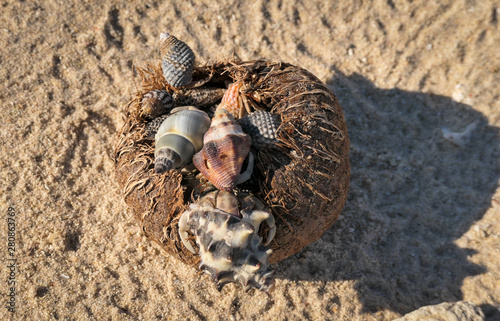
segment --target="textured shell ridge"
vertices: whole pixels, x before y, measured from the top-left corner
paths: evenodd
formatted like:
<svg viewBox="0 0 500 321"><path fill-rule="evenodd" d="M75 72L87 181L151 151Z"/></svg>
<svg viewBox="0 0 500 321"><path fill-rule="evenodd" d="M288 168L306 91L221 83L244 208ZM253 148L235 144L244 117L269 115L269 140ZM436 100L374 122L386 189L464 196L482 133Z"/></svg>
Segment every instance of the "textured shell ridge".
<svg viewBox="0 0 500 321"><path fill-rule="evenodd" d="M173 36L168 34L160 34L160 48L162 60L161 68L162 67L164 77L171 86L176 88L185 86L191 82L192 78L192 74L194 67L195 57L194 53L187 44Z"/></svg>
<svg viewBox="0 0 500 321"><path fill-rule="evenodd" d="M195 106L201 108L205 108L220 103L226 89L222 88L214 87L200 87L187 90L179 90L178 92L174 92L172 96L177 106L186 106L190 105Z"/></svg>
<svg viewBox="0 0 500 321"><path fill-rule="evenodd" d="M249 134L252 139L252 145L260 150L277 146L278 142L278 131L281 124L280 116L266 111L256 111L239 119L238 122L245 133Z"/></svg>

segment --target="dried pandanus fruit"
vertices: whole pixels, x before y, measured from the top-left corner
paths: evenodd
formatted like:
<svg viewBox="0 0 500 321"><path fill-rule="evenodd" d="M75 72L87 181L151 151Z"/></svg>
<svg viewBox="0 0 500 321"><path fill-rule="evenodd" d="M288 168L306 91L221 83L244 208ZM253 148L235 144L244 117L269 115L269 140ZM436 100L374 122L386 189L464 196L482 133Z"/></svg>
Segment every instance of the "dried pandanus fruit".
<svg viewBox="0 0 500 321"><path fill-rule="evenodd" d="M270 229L256 227L252 232L257 242L271 264L283 260L319 238L337 219L345 203L349 184L350 172L349 157L349 140L342 110L334 94L318 79L306 70L289 64L261 61L242 62L238 61L223 61L194 68L192 79L193 83L204 83L200 88L225 88L227 83L239 83L240 102L251 111L249 118L240 121L245 128L268 121L273 132L269 134L272 148L263 148L250 152L254 157L257 188L252 197L257 199L272 212L276 232L268 246L262 249L261 238L267 241ZM203 227L199 220L209 216L192 207L205 197L204 182L193 168L189 170L173 169L160 174L154 171L154 144L147 124L154 122L141 116L141 103L145 94L154 90L168 90L173 96L176 91L165 79L160 64L150 64L138 70L144 83L126 109L126 121L119 135L115 150L115 161L117 178L124 191L125 201L131 206L145 233L166 252L185 263L197 267L201 264L199 244L212 244L201 240L194 245L195 255L185 245L179 233L179 221L183 219L181 232L193 237L195 233L191 229ZM272 281L267 262L261 273L242 278L237 265L230 270L234 277L228 279L226 274L221 274L201 262L222 283L237 279L240 285L268 289ZM273 116L253 115L258 110L270 112ZM206 106L204 110L211 116L213 107ZM273 251L265 252L268 247Z"/></svg>

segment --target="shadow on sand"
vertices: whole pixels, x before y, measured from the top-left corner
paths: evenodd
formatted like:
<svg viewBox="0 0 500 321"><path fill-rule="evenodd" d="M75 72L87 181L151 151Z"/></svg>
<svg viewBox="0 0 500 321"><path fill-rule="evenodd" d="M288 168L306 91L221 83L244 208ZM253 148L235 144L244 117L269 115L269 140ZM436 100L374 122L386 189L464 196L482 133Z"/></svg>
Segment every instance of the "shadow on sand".
<svg viewBox="0 0 500 321"><path fill-rule="evenodd" d="M327 83L337 96L345 112L351 143L350 157L352 169L351 184L347 204L339 220L322 238L294 256L278 264L277 278L316 281L355 280L359 300L363 303L363 312L372 313L385 308L404 314L423 306L464 299L461 289L465 278L484 273L486 268L470 262L469 258L475 254L475 250L458 247L455 243L477 220L481 219L490 205L500 176L498 166L500 138L498 128L489 126L485 117L470 107L443 96L393 89L381 89L359 74L347 76L335 69L335 76ZM470 140L459 146L443 138L442 127L457 132L465 130L472 122L476 128L471 131ZM499 311L494 306L481 306L489 320L500 316Z"/></svg>

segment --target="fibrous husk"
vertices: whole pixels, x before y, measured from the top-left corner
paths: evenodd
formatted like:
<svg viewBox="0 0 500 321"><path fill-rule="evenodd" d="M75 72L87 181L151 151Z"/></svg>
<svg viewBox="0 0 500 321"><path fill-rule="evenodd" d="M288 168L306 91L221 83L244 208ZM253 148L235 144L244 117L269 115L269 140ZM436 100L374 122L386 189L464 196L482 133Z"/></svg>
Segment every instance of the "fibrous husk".
<svg viewBox="0 0 500 321"><path fill-rule="evenodd" d="M277 149L258 151L259 164L256 169L261 173L259 197L271 210L276 219L277 233L270 245L273 251L269 262L276 263L297 252L320 237L337 219L345 203L350 179L349 142L343 112L334 94L318 79L306 70L289 64L261 61L240 62L234 61L224 61L194 68L193 84L223 88L226 82L240 81L244 83L241 89L245 96L254 101L258 107L280 115L282 123L278 131L279 145ZM176 89L169 86L163 77L160 65L149 64L137 70L142 78L142 86L125 109L126 119L115 146L115 161L117 178L123 189L125 200L132 208L146 235L168 253L188 264L196 266L200 259L184 247L178 234L178 220L192 201L193 182L184 178L178 169L161 174L154 173L154 142L147 138L145 131L146 120L141 117L141 99L150 90L163 89L175 94Z"/></svg>

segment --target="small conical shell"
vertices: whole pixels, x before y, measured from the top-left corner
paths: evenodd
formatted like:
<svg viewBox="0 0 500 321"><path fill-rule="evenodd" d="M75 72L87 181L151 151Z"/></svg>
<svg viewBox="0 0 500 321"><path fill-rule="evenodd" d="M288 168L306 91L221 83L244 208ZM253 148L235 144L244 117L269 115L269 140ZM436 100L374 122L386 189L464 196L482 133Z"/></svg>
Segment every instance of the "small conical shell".
<svg viewBox="0 0 500 321"><path fill-rule="evenodd" d="M256 111L238 120L238 122L241 126L244 132L250 135L252 139L252 146L260 150L274 147L278 144L277 132L281 122L280 116L266 111Z"/></svg>
<svg viewBox="0 0 500 321"><path fill-rule="evenodd" d="M183 110L173 114L164 120L155 136L155 168L156 172L160 173L173 168L178 168L190 163L195 152L199 151L203 145L203 137L210 125L210 119L205 112L198 110Z"/></svg>
<svg viewBox="0 0 500 321"><path fill-rule="evenodd" d="M174 101L171 95L167 91L163 90L154 90L145 94L142 100L141 105L141 116L148 118L153 119L159 116L167 113L174 105Z"/></svg>
<svg viewBox="0 0 500 321"><path fill-rule="evenodd" d="M238 180L243 162L250 150L251 140L250 136L243 132L240 125L236 122L229 112L224 109L217 109L209 129L204 136L204 145L200 152L196 153L193 158L193 162L196 167L217 189L221 190L232 191L236 185Z"/></svg>
<svg viewBox="0 0 500 321"><path fill-rule="evenodd" d="M162 62L162 68L165 79L171 86L176 88L185 86L192 81L192 74L195 61L195 57L194 53L188 45L182 41L179 40L175 37L166 33L162 33L160 36L160 47Z"/></svg>

